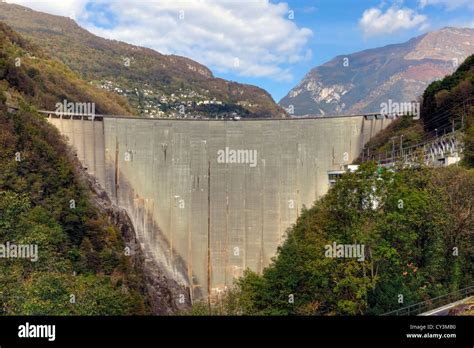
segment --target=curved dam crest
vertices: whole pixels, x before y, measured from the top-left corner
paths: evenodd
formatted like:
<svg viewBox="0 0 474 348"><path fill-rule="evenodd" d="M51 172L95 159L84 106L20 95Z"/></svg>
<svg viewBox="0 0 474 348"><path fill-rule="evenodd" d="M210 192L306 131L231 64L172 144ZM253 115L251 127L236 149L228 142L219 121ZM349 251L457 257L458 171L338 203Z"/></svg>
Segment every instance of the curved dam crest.
<svg viewBox="0 0 474 348"><path fill-rule="evenodd" d="M246 268L260 273L270 262L285 237L286 230L294 224L304 206L309 207L329 189L328 170L338 170L358 157L366 142L392 122L392 118L356 116L268 120L176 120L121 117L96 117L92 120L79 116L59 117L50 113L48 120L66 137L75 150L79 159L90 174L94 175L112 199L129 214L143 249L168 271L169 276L189 287L192 300L217 294L232 284L233 279L242 275Z"/></svg>

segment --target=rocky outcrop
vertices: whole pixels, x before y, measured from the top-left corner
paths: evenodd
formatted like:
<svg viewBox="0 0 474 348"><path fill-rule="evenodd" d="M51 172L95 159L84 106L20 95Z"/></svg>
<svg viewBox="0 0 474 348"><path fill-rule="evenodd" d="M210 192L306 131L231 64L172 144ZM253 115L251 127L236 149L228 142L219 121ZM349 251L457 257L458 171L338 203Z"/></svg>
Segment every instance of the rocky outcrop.
<svg viewBox="0 0 474 348"><path fill-rule="evenodd" d="M103 188L94 177L88 174L78 163L78 170L81 174L83 181L86 182L92 193L91 198L93 203L101 212L107 216L109 220L120 232L129 251L133 267L141 272L144 276L144 286L152 314L157 315L174 315L181 311L189 309L191 303L188 288L181 285L173 279L169 278L161 268L146 251L141 249L139 241L137 240L134 227L130 218L125 210L117 206L112 202Z"/></svg>

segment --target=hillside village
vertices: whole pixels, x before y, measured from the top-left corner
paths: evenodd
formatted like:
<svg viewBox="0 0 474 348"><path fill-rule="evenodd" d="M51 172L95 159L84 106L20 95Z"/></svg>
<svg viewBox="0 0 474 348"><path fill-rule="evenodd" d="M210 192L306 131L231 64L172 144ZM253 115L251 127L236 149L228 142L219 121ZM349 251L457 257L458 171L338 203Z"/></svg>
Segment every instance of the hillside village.
<svg viewBox="0 0 474 348"><path fill-rule="evenodd" d="M196 108L202 106L219 106L226 107L223 101L212 98L189 89L184 90L180 88L178 92L168 95L160 91L155 90L148 84L144 84L143 89L134 88L130 89L110 80L94 81L92 84L104 90L123 96L136 103L141 116L153 118L209 118L202 116ZM218 116L221 118L233 117L234 113L221 112Z"/></svg>

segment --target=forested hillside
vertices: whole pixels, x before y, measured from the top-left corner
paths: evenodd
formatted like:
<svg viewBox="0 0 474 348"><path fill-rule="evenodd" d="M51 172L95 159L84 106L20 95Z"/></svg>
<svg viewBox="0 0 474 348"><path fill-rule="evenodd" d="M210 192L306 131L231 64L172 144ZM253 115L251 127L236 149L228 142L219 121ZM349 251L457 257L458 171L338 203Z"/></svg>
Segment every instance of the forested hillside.
<svg viewBox="0 0 474 348"><path fill-rule="evenodd" d="M55 60L50 59L41 49L25 39L6 25L0 22L0 77L2 94L8 98L9 105L18 107L18 99L14 92L20 92L24 99L39 109L54 110L56 103L63 103L64 99L69 102L94 103L96 113L131 115L131 109L126 100L118 96L96 88L82 80L65 65Z"/></svg>
<svg viewBox="0 0 474 348"><path fill-rule="evenodd" d="M60 100L96 102L98 112L127 112L126 102L120 105L120 99L97 91L82 81L60 63L49 60L26 41L7 27L0 25L0 315L109 315L144 314L150 312L141 267L132 262L125 252L125 242L118 229L108 222L108 218L91 203L89 190L79 176L79 165L56 129L48 124L44 118L36 113L36 108L50 108ZM22 258L12 252L14 246L19 250L20 245L37 247L36 257ZM12 103L20 109L14 113L7 111ZM18 57L21 64L15 64Z"/></svg>
<svg viewBox="0 0 474 348"><path fill-rule="evenodd" d="M430 84L425 91L423 95L423 101L421 111L421 116L426 131L440 130L446 127L451 127L454 120L457 128L461 126L461 121L466 121L466 117L469 112L469 107L474 105L474 55L470 55L458 68L454 73Z"/></svg>
<svg viewBox="0 0 474 348"><path fill-rule="evenodd" d="M423 101L421 113L425 131L429 132L435 130L439 131L448 128L462 129L464 136L463 164L470 168L474 168L474 55L470 55L459 67L456 72L439 81L433 82L426 90L423 96Z"/></svg>

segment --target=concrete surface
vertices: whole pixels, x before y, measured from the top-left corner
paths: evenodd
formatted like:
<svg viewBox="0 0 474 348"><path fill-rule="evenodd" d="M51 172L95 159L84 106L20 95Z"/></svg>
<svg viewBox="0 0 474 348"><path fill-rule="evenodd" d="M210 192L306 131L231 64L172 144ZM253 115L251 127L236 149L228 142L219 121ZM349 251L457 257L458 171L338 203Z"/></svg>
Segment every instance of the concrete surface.
<svg viewBox="0 0 474 348"><path fill-rule="evenodd" d="M326 193L329 187L327 171L340 169L358 156L365 143L393 120L386 118L369 120L363 116L302 119L222 121L148 119L119 117L97 118L93 121L80 117L57 118L49 116L49 121L68 137L79 158L90 173L96 176L111 198L127 210L133 222L141 245L152 253L155 259L168 270L170 276L190 287L192 299L218 294L247 268L260 272L268 265L285 236L286 230L294 224L303 207L310 207L314 201ZM254 167L246 163L218 163L218 150L256 150L257 160Z"/></svg>

